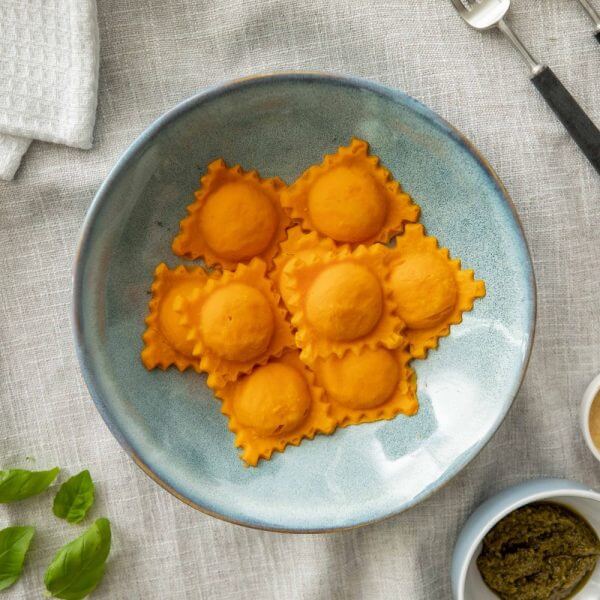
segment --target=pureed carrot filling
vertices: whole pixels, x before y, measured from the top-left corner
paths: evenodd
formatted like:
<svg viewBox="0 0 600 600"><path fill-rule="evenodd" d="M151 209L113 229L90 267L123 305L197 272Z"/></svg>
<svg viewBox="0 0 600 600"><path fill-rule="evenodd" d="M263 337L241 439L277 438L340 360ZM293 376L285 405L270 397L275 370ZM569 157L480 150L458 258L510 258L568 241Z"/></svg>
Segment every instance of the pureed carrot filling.
<svg viewBox="0 0 600 600"><path fill-rule="evenodd" d="M210 163L171 247L176 255L199 260L215 268L209 275L200 267L170 269L161 263L155 273L142 357L145 368L189 367L208 374L207 383L220 400L243 461L250 466L319 433L330 434L337 428L417 413L416 375L409 362L424 357L485 292L485 286L468 271L417 224L420 209L363 141L355 139L307 170L288 188L280 178L263 179L256 171L245 171L238 165L229 168L221 158Z"/></svg>

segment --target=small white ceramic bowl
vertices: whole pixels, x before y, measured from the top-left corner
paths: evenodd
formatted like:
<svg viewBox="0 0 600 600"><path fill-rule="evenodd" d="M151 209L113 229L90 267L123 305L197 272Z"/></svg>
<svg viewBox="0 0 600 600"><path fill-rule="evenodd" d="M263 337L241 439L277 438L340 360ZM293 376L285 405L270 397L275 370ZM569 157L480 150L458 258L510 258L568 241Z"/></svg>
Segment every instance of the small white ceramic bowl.
<svg viewBox="0 0 600 600"><path fill-rule="evenodd" d="M455 545L451 569L452 589L455 600L498 600L497 596L492 593L485 584L476 565L476 560L480 553L484 536L490 531L497 522L516 509L533 502L549 501L564 505L583 516L600 537L600 494L576 482L559 479L538 479L524 482L504 490L486 501L476 509L464 525ZM573 597L579 600L598 600L600 596L600 567L596 567L591 577L582 590Z"/></svg>
<svg viewBox="0 0 600 600"><path fill-rule="evenodd" d="M589 426L589 416L593 400L597 396L600 391L600 374L596 378L591 381L584 394L580 410L580 423L585 441L588 447L597 460L600 461L600 451L594 443L591 437Z"/></svg>

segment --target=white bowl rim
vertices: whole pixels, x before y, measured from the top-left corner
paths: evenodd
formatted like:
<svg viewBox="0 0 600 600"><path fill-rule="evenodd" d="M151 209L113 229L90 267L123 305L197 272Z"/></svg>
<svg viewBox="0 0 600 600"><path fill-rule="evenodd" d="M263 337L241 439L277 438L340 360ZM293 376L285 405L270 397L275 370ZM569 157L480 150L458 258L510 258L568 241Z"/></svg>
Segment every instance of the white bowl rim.
<svg viewBox="0 0 600 600"><path fill-rule="evenodd" d="M592 404L594 400L600 392L600 373L589 384L584 393L581 405L580 420L581 427L584 439L589 449L596 459L600 462L600 450L594 443L591 437L589 425L589 417Z"/></svg>
<svg viewBox="0 0 600 600"><path fill-rule="evenodd" d="M457 587L458 591L458 596L457 600L464 600L465 584L468 570L473 560L473 555L486 534L503 518L515 510L528 504L544 500L548 500L558 497L570 496L576 498L584 498L594 500L600 502L600 493L594 491L589 489L580 489L569 487L570 482L564 481L565 488L558 487L552 490L539 491L528 495L514 501L492 517L473 541L462 563ZM492 495L489 499L495 498Z"/></svg>

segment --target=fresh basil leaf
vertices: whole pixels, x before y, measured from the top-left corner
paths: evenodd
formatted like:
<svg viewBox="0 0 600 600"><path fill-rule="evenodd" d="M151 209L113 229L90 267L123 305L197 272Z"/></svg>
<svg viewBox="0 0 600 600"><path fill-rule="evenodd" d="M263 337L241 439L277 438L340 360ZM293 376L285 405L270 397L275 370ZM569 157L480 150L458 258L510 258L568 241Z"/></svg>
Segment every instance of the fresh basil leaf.
<svg viewBox="0 0 600 600"><path fill-rule="evenodd" d="M19 579L21 575L26 554L35 531L34 527L28 526L17 526L6 528L0 531L0 591L12 586Z"/></svg>
<svg viewBox="0 0 600 600"><path fill-rule="evenodd" d="M0 503L7 503L22 500L40 493L46 490L56 477L60 470L58 467L47 471L32 471L16 469L0 471Z"/></svg>
<svg viewBox="0 0 600 600"><path fill-rule="evenodd" d="M97 520L80 536L61 548L46 571L44 581L46 588L51 595L64 600L80 600L92 592L100 582L104 574L106 560L110 551L111 539L110 523L108 519L102 518Z"/></svg>
<svg viewBox="0 0 600 600"><path fill-rule="evenodd" d="M65 519L70 523L79 523L84 518L94 501L94 485L88 470L84 470L66 481L62 484L54 499L53 508L53 512L57 517Z"/></svg>

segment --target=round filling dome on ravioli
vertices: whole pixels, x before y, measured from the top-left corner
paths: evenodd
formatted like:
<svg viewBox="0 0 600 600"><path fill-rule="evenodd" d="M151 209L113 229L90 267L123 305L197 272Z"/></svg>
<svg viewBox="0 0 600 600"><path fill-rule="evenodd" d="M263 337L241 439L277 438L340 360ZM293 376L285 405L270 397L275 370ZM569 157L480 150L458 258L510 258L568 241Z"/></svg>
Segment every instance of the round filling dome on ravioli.
<svg viewBox="0 0 600 600"><path fill-rule="evenodd" d="M200 328L204 342L216 355L231 361L248 361L264 353L269 346L275 327L274 316L269 302L260 291L246 284L234 282L214 290L202 305L200 317Z"/></svg>
<svg viewBox="0 0 600 600"><path fill-rule="evenodd" d="M278 363L272 363L258 368L241 382L236 392L233 405L233 411L241 424L252 429L258 434L265 437L292 432L304 422L310 412L311 404L311 394L305 379L298 371L289 365Z"/></svg>
<svg viewBox="0 0 600 600"><path fill-rule="evenodd" d="M395 393L400 377L400 368L392 353L385 348L365 349L359 356L349 351L343 358L333 357L322 361L318 368L319 380L328 394L337 402L351 409L368 409L377 407L384 403Z"/></svg>
<svg viewBox="0 0 600 600"><path fill-rule="evenodd" d="M315 279L307 291L305 302L306 317L313 327L328 339L336 341L349 341L363 337L373 330L379 321L383 312L384 302L382 287L376 275L366 266L348 261L332 265L324 269Z"/></svg>
<svg viewBox="0 0 600 600"><path fill-rule="evenodd" d="M158 320L160 331L166 339L169 344L179 352L191 358L193 354L194 341L187 339L189 331L187 327L181 324L181 314L175 310L174 305L177 298L181 296L186 296L192 293L198 287L197 283L189 281L190 282L182 282L174 288L170 289L163 299L160 305Z"/></svg>
<svg viewBox="0 0 600 600"><path fill-rule="evenodd" d="M435 325L446 318L453 310L457 302L458 288L454 274L448 264L442 257L432 253L414 253L407 256L392 266L390 277L390 284L399 314L409 328L422 329Z"/></svg>
<svg viewBox="0 0 600 600"><path fill-rule="evenodd" d="M200 229L205 242L215 254L232 261L241 261L260 254L270 245L278 226L278 216L271 200L259 187L247 182L240 181L225 184L208 196L201 214Z"/></svg>
<svg viewBox="0 0 600 600"><path fill-rule="evenodd" d="M322 174L311 187L308 197L308 211L314 227L321 233L341 242L360 242L376 236L383 226L386 219L387 209L387 202L374 178L367 172L355 166L340 166Z"/></svg>

